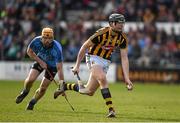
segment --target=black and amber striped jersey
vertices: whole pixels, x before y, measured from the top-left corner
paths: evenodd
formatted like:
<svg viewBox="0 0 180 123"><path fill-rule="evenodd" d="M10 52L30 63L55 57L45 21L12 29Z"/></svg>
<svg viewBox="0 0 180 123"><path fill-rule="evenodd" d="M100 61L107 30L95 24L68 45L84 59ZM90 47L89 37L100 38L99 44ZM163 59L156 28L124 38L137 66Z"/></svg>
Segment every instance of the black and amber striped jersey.
<svg viewBox="0 0 180 123"><path fill-rule="evenodd" d="M123 33L117 33L113 35L112 36L112 32L110 28L111 27L105 27L103 28L102 28L96 31L96 33L89 38L94 44L94 46L90 47L88 51L88 54L95 55L102 57L102 58L110 60L111 59L111 55L113 51L117 48L123 49L127 48L128 42L125 34Z"/></svg>

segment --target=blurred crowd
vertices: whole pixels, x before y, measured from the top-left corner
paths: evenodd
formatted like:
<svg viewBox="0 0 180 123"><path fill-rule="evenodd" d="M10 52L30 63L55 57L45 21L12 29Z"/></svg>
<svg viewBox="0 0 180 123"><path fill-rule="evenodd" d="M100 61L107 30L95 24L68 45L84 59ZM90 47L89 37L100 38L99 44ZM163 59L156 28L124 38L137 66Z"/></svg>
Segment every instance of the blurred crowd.
<svg viewBox="0 0 180 123"><path fill-rule="evenodd" d="M144 28L135 30L131 29L127 32L129 43L129 56L131 65L143 65L148 67L153 65L170 66L180 66L180 35L175 34L172 29L172 34L168 34L163 30L158 30L154 23L159 22L166 22L171 23L180 21L180 0L102 0L34 0L0 0L0 60L28 60L26 53L27 46L34 37L41 34L41 29L47 25L51 26L55 31L55 39L61 42L63 46L64 60L67 62L74 62L80 47L84 41L101 26L94 23L97 22L107 21L109 14L115 12L124 14L127 22L144 22ZM118 50L112 58L113 62L120 62L118 53L120 52ZM84 24L86 22L93 24L89 27Z"/></svg>

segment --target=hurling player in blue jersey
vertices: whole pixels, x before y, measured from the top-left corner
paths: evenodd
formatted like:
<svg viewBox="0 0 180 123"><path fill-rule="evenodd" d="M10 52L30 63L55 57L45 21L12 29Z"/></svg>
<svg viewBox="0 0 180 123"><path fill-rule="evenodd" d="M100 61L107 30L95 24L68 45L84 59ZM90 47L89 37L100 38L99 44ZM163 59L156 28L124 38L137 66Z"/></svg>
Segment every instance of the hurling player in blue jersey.
<svg viewBox="0 0 180 123"><path fill-rule="evenodd" d="M55 40L54 39L53 29L52 29L48 27L42 29L42 35L40 36L35 37L30 43L27 49L27 53L31 59L35 60L35 61L30 70L29 74L25 80L24 83L24 87L20 94L17 96L16 101L17 104L21 103L23 100L28 94L34 82L41 73L44 69L45 71L45 73L43 78L39 87L36 91L33 97L27 106L26 110L33 110L34 106L37 102L45 93L49 85L53 79L57 72L60 81L58 82L62 83L64 80L63 67L63 63L62 48L60 44Z"/></svg>

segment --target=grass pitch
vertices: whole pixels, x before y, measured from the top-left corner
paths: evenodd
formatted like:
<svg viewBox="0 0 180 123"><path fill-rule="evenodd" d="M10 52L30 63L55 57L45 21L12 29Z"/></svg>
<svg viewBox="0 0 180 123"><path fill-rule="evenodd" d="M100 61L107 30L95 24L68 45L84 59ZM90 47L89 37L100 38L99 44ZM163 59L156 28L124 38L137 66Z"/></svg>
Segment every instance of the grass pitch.
<svg viewBox="0 0 180 123"><path fill-rule="evenodd" d="M90 97L85 95L81 95L75 92L67 91L67 95L70 102L73 106L75 108L75 112L73 112L65 100L62 96L55 100L53 98L53 93L56 88L53 82L47 91L45 96L35 105L34 111L26 111L25 109L27 104L40 84L39 82L35 82L33 87L28 95L23 102L17 105L15 102L15 98L22 88L23 86L23 82L7 81L0 81L0 121L2 122L6 121L7 122L63 122L111 122L134 121L180 121L180 85L171 85L149 84L139 84L135 83L135 89L131 92L127 91L124 84L120 84L118 83L110 85L110 88L114 106L116 110L117 118L111 118L113 119L106 118L107 108L99 90L98 90L94 96Z"/></svg>

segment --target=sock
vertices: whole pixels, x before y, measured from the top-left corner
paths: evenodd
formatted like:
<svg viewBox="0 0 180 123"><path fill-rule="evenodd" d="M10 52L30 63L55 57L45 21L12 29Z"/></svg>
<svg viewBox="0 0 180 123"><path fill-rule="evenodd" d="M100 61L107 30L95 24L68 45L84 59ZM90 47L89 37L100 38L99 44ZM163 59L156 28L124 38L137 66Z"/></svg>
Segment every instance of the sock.
<svg viewBox="0 0 180 123"><path fill-rule="evenodd" d="M78 84L72 83L74 84L66 83L65 82L64 89L65 90L73 90L77 92L79 92L79 88Z"/></svg>
<svg viewBox="0 0 180 123"><path fill-rule="evenodd" d="M110 93L109 88L103 88L105 89L101 89L101 93L103 97L106 102L107 107L108 105L109 111L111 111L113 110L114 111L113 105L112 102L111 94Z"/></svg>
<svg viewBox="0 0 180 123"><path fill-rule="evenodd" d="M34 105L38 102L37 101L34 97L33 100L32 98L30 102L28 102L32 105Z"/></svg>

